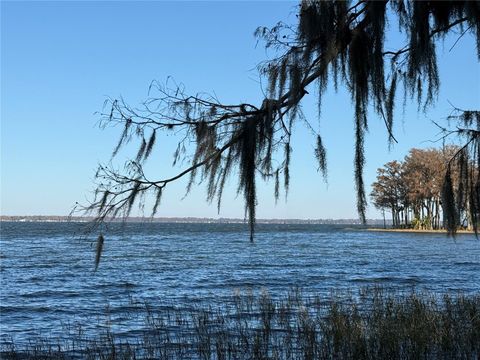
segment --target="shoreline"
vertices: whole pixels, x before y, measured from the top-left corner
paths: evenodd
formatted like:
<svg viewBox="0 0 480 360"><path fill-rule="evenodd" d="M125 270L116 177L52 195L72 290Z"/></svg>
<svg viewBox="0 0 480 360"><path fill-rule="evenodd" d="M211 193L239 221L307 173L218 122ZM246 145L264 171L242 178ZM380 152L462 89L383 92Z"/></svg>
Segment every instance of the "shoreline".
<svg viewBox="0 0 480 360"><path fill-rule="evenodd" d="M185 217L135 217L108 219L107 222L120 223L196 223L207 224L211 223L226 224L248 224L244 218L213 217L195 217L187 216ZM360 220L351 218L332 219L328 218L324 219L282 218L260 218L255 220L257 224L301 225L305 224L320 225L349 225L363 226ZM95 217L69 216L41 215L30 215L26 216L20 215L0 215L0 222L17 222L21 223L32 222L40 222L85 223L93 221ZM377 219L368 219L367 221L369 226L376 227L381 226L384 221Z"/></svg>
<svg viewBox="0 0 480 360"><path fill-rule="evenodd" d="M365 230L367 231L378 232L388 232L409 233L426 233L424 234L432 233L447 234L447 231L443 229L434 230L420 229L409 229L379 228L369 228ZM472 230L457 230L456 234L474 234L476 233Z"/></svg>

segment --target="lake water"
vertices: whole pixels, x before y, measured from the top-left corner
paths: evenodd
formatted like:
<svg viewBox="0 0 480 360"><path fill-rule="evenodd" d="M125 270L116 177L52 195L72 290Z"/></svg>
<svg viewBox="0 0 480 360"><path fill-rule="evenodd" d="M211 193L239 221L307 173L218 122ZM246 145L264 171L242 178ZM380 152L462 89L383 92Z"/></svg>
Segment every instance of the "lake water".
<svg viewBox="0 0 480 360"><path fill-rule="evenodd" d="M87 239L78 235L82 224L52 223L14 223L2 222L1 227L1 259L0 332L2 342L11 339L18 343L24 343L38 336L61 336L66 324L79 324L94 335L99 323L91 320L104 315L108 304L109 314L124 313L134 299L161 307L188 308L201 305L215 306L229 299L235 291L259 291L265 288L273 297L284 295L289 289L300 287L305 294L329 294L332 290L353 291L366 286L375 285L401 290L417 289L440 293L451 291L469 294L480 292L480 240L471 235L460 235L453 239L440 234L387 233L366 231L360 228L324 225L258 225L254 243L249 242L247 226L240 224L114 224L105 234L104 251L98 272L93 272L95 245L94 235ZM117 329L124 332L133 331L125 318Z"/></svg>

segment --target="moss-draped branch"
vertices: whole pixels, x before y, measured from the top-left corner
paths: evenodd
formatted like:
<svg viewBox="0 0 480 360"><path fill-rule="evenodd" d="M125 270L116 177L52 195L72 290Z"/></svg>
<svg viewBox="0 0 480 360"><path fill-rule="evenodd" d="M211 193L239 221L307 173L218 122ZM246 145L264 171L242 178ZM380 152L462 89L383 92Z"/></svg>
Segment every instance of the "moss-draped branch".
<svg viewBox="0 0 480 360"><path fill-rule="evenodd" d="M119 124L124 128L113 156L128 142L134 138L141 143L134 159L121 171L108 166L101 166L97 174L98 185L95 198L85 209L96 214L98 223L115 216L128 216L135 202L143 206L143 196L150 192L155 198L152 214L156 212L166 185L184 176L190 176L187 193L195 181L207 183L207 199L212 202L216 197L219 207L227 178L234 172L239 175L238 190L243 196L252 240L255 226L256 188L258 178L275 180L275 198L279 196L281 173L285 191L288 191L292 132L296 121L304 118L301 108L301 100L309 93L308 89L315 83L319 90L318 95L319 108L329 80L336 86L344 86L350 92L354 110L355 145L354 150L354 173L357 195L357 207L360 218L365 221L366 200L363 177L365 133L368 129L369 107L384 121L390 141L396 141L392 131L397 87L403 85L405 96L414 96L425 108L434 102L440 85L435 44L453 29L458 28L473 33L477 40L477 51L480 47L479 2L457 1L442 2L404 1L303 1L298 8L298 23L296 28L280 23L274 27L257 29L256 35L264 39L266 46L274 49L275 57L259 65L260 74L268 79L268 88L261 104L226 104L207 94L188 95L182 86L168 82L164 87L155 81L149 89L153 95L138 108L133 108L122 100L108 100L102 122L103 126ZM171 131L182 137L174 154L174 165L179 160L190 163L175 176L163 179L149 179L145 173L143 165L158 142L159 134ZM384 50L387 24L395 20L407 39L404 46L395 50ZM326 153L320 133L305 121L314 134L317 146L315 152L320 170L326 173ZM478 164L478 138L469 133L470 153ZM188 144L193 142L196 146L191 153ZM472 131L478 131L478 124Z"/></svg>

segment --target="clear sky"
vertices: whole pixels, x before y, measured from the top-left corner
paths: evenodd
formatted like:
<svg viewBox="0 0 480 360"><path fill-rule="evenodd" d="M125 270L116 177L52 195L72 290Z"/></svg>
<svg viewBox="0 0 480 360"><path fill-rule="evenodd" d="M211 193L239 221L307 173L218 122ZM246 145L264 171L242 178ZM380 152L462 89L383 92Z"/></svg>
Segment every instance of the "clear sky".
<svg viewBox="0 0 480 360"><path fill-rule="evenodd" d="M105 98L123 96L132 106L145 99L150 82L155 79L163 83L170 75L193 93L200 91L215 92L225 102L260 102L262 94L255 66L268 55L252 34L257 26L273 26L277 21L295 22L295 3L289 2L15 2L1 1L1 215L67 215L76 201L85 203L94 188L92 180L98 163L108 161L122 129L114 128L99 130L96 112L101 110ZM328 154L328 184L324 183L314 163L314 139L300 126L295 129L292 159L292 178L288 201L281 200L275 205L272 184L259 186L258 218L356 218L353 172L354 139L352 109L349 97L342 90L337 94L330 89L324 100L322 118L317 122L313 94L304 102L304 113L321 130ZM374 181L376 168L393 159L402 159L411 147L430 147L439 130L430 121L442 122L451 109L448 100L460 108L478 108L480 101L480 70L472 35L467 35L449 52L457 37L449 37L439 49L441 88L437 106L426 114L418 113L416 103L408 102L404 117L401 110L397 111L395 131L399 143L389 152L383 122L374 117L370 118L370 132L366 139L365 183L369 186ZM205 204L205 187L197 187L183 200L185 181L168 187L157 216L217 216L215 204ZM157 138L157 151L150 160L152 168L159 174L169 173L175 137ZM230 181L220 217L244 217L243 197L236 197L236 183ZM366 215L371 218L381 217L371 205Z"/></svg>

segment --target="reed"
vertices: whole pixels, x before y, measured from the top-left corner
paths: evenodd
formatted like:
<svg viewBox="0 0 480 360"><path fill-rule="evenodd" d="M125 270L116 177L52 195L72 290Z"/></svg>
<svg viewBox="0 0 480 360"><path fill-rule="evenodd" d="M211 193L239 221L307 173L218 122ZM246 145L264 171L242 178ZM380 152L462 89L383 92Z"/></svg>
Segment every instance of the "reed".
<svg viewBox="0 0 480 360"><path fill-rule="evenodd" d="M1 359L10 359L220 359L440 359L477 359L480 355L480 295L436 295L424 292L395 293L376 288L366 288L355 294L334 293L327 296L305 296L298 290L292 290L283 297L273 298L266 292L254 293L235 293L229 301L216 308L204 307L188 310L158 310L147 304L133 308L132 312L142 319L143 325L134 335L126 339L115 334L111 326L104 326L104 331L93 338L78 329L69 332L62 340L48 339L32 339L30 345L18 347L13 341L3 343Z"/></svg>

